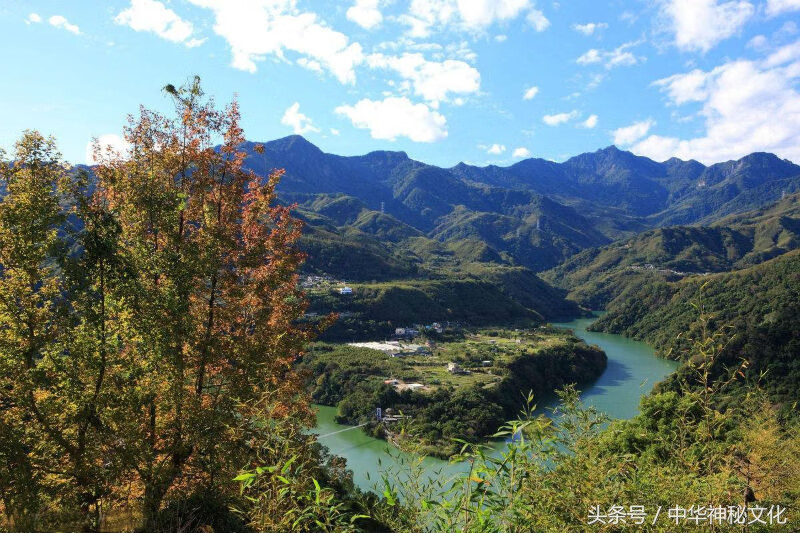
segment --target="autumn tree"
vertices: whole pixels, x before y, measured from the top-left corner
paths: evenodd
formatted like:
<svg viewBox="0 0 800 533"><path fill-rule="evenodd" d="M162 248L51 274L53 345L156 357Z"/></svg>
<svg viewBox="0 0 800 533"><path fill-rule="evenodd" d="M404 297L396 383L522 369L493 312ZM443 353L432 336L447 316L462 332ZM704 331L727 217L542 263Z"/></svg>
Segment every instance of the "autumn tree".
<svg viewBox="0 0 800 533"><path fill-rule="evenodd" d="M311 332L296 325L306 306L297 284L297 268L304 257L293 247L301 229L288 208L274 205L279 171L264 179L245 170L238 105L235 101L220 111L204 96L197 78L185 86L164 88L176 105L174 119L143 108L124 130L130 153L122 157L106 157L96 169L98 192L120 225L119 238L135 278L127 287L126 301L131 307L127 318L132 334L124 347L120 373L127 377L116 398L110 429L117 437L113 445L122 466L135 472L142 487L145 528L153 528L165 497L203 487L224 490L238 470L251 462L271 419L311 419L307 401L291 366Z"/></svg>
<svg viewBox="0 0 800 533"><path fill-rule="evenodd" d="M71 509L88 532L99 528L99 500L108 493L111 473L104 457L106 402L109 392L107 376L115 355L115 327L110 325L109 296L120 273L115 246L115 225L111 217L91 201L84 174L69 172L55 146L54 140L28 130L18 142L11 162L0 167L5 193L0 206L0 406L0 473L0 482L6 511L17 529L31 532L49 495L60 499L64 508Z"/></svg>
<svg viewBox="0 0 800 533"><path fill-rule="evenodd" d="M312 419L307 398L292 365L313 331L297 324L307 305L297 283L297 269L304 257L294 248L302 227L286 207L276 205L275 187L282 172L259 177L244 168L243 135L236 101L221 110L204 96L197 78L185 86L164 88L176 109L171 118L143 108L124 130L129 149L122 155L95 145L96 165L88 175L64 165L52 139L27 131L9 160L0 167L3 189L0 204L0 488L2 509L19 531L34 531L41 516L59 508L62 519L80 522L83 530L97 531L103 510L123 496L141 502L144 530L155 531L164 501L202 491L224 495L238 491L235 475L268 459L273 433L292 427L287 438L307 447L301 431Z"/></svg>

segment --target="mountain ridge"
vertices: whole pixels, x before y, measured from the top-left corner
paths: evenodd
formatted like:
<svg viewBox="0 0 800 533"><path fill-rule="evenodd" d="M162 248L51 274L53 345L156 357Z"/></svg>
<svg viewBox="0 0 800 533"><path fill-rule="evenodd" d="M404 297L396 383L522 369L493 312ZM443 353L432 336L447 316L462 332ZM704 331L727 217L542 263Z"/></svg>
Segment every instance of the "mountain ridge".
<svg viewBox="0 0 800 533"><path fill-rule="evenodd" d="M675 158L660 163L611 146L572 157L560 163L532 157L507 166L489 165L482 167L462 162L447 169L411 159L406 152L380 150L353 156L329 155L299 134L263 143L263 154L254 150L256 143L249 142L242 147L249 153L244 164L262 176L275 167L287 171L277 189L282 198L314 213L319 205L317 195L343 195L356 199L361 207L350 214L350 223L358 218L362 209L388 215L413 230L452 249L464 249L464 242L481 242L489 246L482 255L538 271L550 269L577 252L655 228L676 225L711 224L717 219L763 206L785 194L800 191L800 166L771 154L755 152L740 159L707 166L693 160L686 161ZM374 227L385 227L389 219ZM334 226L345 228L341 220Z"/></svg>

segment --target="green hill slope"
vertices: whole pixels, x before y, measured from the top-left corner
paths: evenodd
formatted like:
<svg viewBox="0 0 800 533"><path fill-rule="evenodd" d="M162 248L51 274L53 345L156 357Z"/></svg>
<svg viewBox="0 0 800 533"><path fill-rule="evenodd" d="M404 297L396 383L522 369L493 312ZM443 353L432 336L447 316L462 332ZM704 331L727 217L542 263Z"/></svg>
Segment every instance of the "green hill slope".
<svg viewBox="0 0 800 533"><path fill-rule="evenodd" d="M791 195L768 207L725 218L709 227L671 227L648 231L633 238L606 246L582 251L541 276L554 285L570 290L569 297L587 306L602 308L630 287L657 281L673 281L690 274L722 272L754 265L800 247L800 194Z"/></svg>
<svg viewBox="0 0 800 533"><path fill-rule="evenodd" d="M749 361L738 381L739 385L761 384L774 400L788 405L800 400L800 336L800 251L794 251L759 265L738 271L691 278L677 282L654 283L639 288L609 304L608 312L592 326L595 330L619 333L651 343L660 354L679 359L685 358L691 347L691 339L701 337L704 326L708 331L724 331L725 336L730 338L714 368L715 373L721 375L726 367L734 368L743 360ZM700 309L708 318L706 325L700 319Z"/></svg>

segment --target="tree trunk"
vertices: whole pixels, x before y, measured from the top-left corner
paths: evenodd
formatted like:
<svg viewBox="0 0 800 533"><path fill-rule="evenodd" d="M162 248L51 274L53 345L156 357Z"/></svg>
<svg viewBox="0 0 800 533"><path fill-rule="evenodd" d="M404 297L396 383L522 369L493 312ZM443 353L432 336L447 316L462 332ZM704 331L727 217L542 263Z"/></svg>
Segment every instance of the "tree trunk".
<svg viewBox="0 0 800 533"><path fill-rule="evenodd" d="M158 531L158 521L160 508L166 493L166 484L162 482L157 482L146 485L143 506L143 513L142 532L154 532Z"/></svg>

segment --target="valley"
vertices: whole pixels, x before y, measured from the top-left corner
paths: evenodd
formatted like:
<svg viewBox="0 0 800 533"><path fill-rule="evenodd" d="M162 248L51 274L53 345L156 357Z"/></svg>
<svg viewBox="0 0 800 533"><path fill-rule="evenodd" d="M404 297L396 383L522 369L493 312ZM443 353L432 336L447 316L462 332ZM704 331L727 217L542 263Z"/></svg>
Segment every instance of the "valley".
<svg viewBox="0 0 800 533"><path fill-rule="evenodd" d="M516 415L530 393L535 399L550 398L555 390L576 383L582 387L592 384L606 369L607 355L598 348L588 346L568 331L542 326L532 329L473 329L452 325L438 333L430 328L395 341L380 343L331 344L319 343L311 345L298 368L307 375L313 402L337 408L336 422L354 425L367 423L365 431L375 436L388 437L400 447L423 454L447 458L458 452L460 445L457 440L476 443L487 441L504 421ZM377 408L404 416L397 422L382 422L375 417Z"/></svg>
<svg viewBox="0 0 800 533"><path fill-rule="evenodd" d="M674 0L642 1L430 0L121 0L105 3L34 1L0 3L0 38L6 45L0 133L0 533L672 533L676 531L760 533L800 529L800 0Z"/></svg>
<svg viewBox="0 0 800 533"><path fill-rule="evenodd" d="M225 372L246 391L252 372L240 372L240 355L265 377L269 392L290 391L246 430L266 434L279 424L271 453L285 461L279 476L264 483L308 484L300 468L286 478L299 456L283 437L301 444L303 467L314 471L314 492L370 513L369 520L392 524L399 504L402 520L433 502L444 505L469 482L517 490L503 464L519 465L538 498L524 508L562 499L576 485L589 487L592 501L602 501L609 482L658 505L712 491L720 498L745 484L766 501L796 502L794 464L800 464L797 411L800 350L800 167L765 153L711 166L675 160L658 163L612 147L557 163L529 159L508 167L432 167L391 151L346 158L324 153L297 135L259 147L244 141L239 179L282 166L262 186L288 207L271 207L261 243L279 235L280 262L273 264L246 238L240 246L253 254L243 268L260 267L225 287L227 298L216 300L219 269L206 278L187 263L178 263L197 276L195 298L188 300L199 347L198 376L205 380L204 352L218 357L213 371ZM74 195L49 203L59 258L46 264L53 279L69 274L72 289L93 304L97 289L81 284L71 253L88 262L96 226L82 187L102 178L114 188L113 170L74 167L61 170ZM132 288L166 292L153 301L175 301L151 262L149 242L114 260L123 273L114 280L120 324L141 312ZM229 324L207 329L231 303L247 318L252 301L275 314L240 329ZM274 370L257 362L284 334L260 331L278 323L294 332ZM245 341L233 358L223 348L223 340L239 334L258 339L260 349L252 352ZM249 491L248 481L278 468L258 466L234 476ZM742 480L740 457L763 470L762 478ZM130 283L123 265L135 256L142 281ZM632 470L644 477L610 482L606 472ZM133 367L114 377L116 387L147 370ZM681 481L676 493L652 489L664 479ZM167 319L134 324L143 337ZM786 465L770 465L766 454L787 453ZM178 245L163 262L170 265L182 253ZM215 442L204 441L206 459L214 456ZM183 211L180 203L165 211L167 218ZM204 258L201 241L191 251ZM194 394L212 394L195 384ZM69 322L65 306L58 320ZM214 313L197 314L204 304ZM145 209L127 211L135 219ZM230 386L211 386L217 394Z"/></svg>

